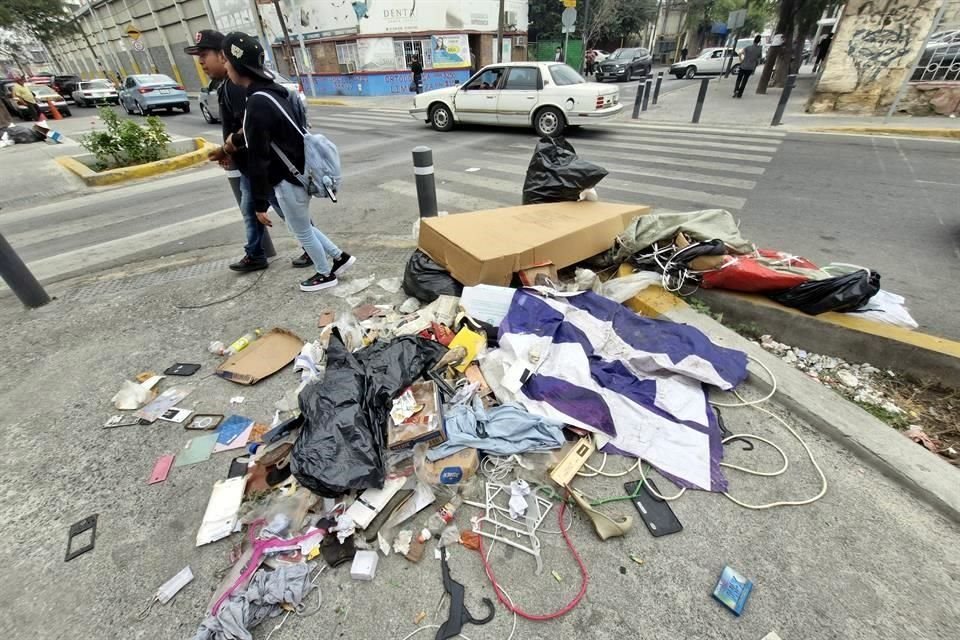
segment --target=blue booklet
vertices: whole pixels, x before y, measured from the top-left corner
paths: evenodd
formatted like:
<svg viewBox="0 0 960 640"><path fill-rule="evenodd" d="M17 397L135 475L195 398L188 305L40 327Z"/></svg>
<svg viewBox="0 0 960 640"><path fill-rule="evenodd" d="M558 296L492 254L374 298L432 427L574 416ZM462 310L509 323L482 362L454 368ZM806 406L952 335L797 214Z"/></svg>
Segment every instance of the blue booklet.
<svg viewBox="0 0 960 640"><path fill-rule="evenodd" d="M734 612L737 616L741 615L747 599L752 590L753 583L728 566L725 566L718 581L713 593L714 597Z"/></svg>

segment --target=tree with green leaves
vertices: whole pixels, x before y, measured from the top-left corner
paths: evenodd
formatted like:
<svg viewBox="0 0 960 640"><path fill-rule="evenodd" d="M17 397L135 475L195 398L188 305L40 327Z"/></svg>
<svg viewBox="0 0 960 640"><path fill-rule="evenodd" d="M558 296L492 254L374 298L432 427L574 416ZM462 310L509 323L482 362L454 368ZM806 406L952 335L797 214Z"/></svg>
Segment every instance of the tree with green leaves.
<svg viewBox="0 0 960 640"><path fill-rule="evenodd" d="M25 33L44 43L54 38L72 33L77 29L71 12L64 4L62 0L0 0L0 28L4 28Z"/></svg>

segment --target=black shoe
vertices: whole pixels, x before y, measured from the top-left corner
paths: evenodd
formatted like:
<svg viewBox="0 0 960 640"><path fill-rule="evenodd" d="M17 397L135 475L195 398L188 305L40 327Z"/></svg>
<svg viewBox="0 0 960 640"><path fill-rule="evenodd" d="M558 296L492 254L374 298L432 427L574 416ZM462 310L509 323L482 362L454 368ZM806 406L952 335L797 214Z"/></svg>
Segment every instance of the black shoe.
<svg viewBox="0 0 960 640"><path fill-rule="evenodd" d="M255 259L245 255L241 260L229 265L229 269L238 272L249 272L261 270L268 268L269 264L265 258Z"/></svg>
<svg viewBox="0 0 960 640"><path fill-rule="evenodd" d="M292 259L291 263L293 267L297 268L301 268L308 267L313 265L313 261L309 255L305 251L302 255L296 258Z"/></svg>
<svg viewBox="0 0 960 640"><path fill-rule="evenodd" d="M299 286L302 291L311 292L319 291L325 289L335 287L338 283L337 277L333 273L325 275L317 273L309 279L301 282Z"/></svg>
<svg viewBox="0 0 960 640"><path fill-rule="evenodd" d="M345 252L341 252L341 255L333 261L332 272L334 275L339 276L348 271L356 262L356 258Z"/></svg>

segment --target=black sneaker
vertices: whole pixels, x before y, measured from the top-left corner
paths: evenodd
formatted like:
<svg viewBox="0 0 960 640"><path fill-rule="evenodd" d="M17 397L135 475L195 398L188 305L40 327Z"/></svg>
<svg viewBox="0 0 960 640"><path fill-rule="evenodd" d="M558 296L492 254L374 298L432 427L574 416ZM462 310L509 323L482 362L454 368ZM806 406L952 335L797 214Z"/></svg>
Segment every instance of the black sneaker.
<svg viewBox="0 0 960 640"><path fill-rule="evenodd" d="M356 262L356 258L345 252L341 252L341 255L337 258L333 260L332 269L332 273L337 276L339 276L348 271Z"/></svg>
<svg viewBox="0 0 960 640"><path fill-rule="evenodd" d="M238 272L249 272L261 270L268 268L269 264L265 258L255 259L245 255L241 260L229 265L229 269Z"/></svg>
<svg viewBox="0 0 960 640"><path fill-rule="evenodd" d="M291 263L293 267L297 268L301 268L308 267L313 265L313 261L309 255L305 251L302 255L296 258L292 259Z"/></svg>
<svg viewBox="0 0 960 640"><path fill-rule="evenodd" d="M334 287L338 284L338 279L333 273L325 275L317 273L312 277L300 283L300 290L307 292L313 292Z"/></svg>

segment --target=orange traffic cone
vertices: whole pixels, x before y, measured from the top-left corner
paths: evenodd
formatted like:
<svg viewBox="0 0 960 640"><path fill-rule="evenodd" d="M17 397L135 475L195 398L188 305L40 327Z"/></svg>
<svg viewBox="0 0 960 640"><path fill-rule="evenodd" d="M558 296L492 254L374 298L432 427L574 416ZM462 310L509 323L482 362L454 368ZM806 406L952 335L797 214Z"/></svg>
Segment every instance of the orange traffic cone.
<svg viewBox="0 0 960 640"><path fill-rule="evenodd" d="M59 120L63 119L63 117L58 110L54 104L52 100L47 100L47 103L50 110L52 116L54 120Z"/></svg>

